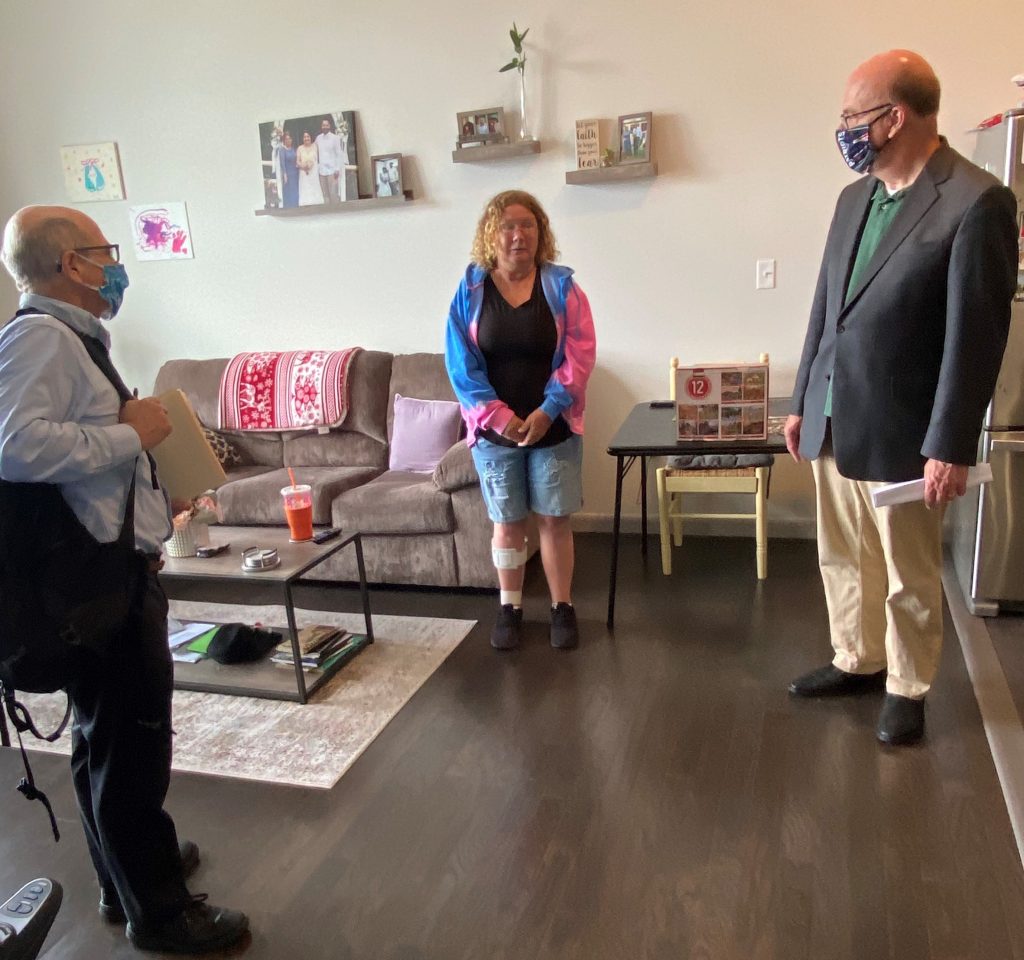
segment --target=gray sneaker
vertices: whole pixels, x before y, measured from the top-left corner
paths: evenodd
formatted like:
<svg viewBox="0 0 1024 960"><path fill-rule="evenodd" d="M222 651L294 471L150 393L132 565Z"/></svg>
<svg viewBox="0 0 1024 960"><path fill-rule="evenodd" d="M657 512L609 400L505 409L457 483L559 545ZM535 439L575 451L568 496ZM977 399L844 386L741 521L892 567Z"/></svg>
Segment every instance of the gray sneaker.
<svg viewBox="0 0 1024 960"><path fill-rule="evenodd" d="M579 643L579 635L576 615L574 607L570 603L559 602L552 608L551 615L550 640L552 647L559 649L572 649L577 647Z"/></svg>

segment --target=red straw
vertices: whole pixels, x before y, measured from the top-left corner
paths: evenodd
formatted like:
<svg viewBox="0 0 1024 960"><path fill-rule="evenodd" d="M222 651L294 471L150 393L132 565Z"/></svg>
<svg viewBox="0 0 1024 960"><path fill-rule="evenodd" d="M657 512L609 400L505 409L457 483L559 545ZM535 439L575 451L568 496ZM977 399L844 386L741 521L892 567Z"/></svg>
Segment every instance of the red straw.
<svg viewBox="0 0 1024 960"><path fill-rule="evenodd" d="M291 484L293 489L297 487L296 480L292 468L288 467L288 474L290 478Z"/></svg>

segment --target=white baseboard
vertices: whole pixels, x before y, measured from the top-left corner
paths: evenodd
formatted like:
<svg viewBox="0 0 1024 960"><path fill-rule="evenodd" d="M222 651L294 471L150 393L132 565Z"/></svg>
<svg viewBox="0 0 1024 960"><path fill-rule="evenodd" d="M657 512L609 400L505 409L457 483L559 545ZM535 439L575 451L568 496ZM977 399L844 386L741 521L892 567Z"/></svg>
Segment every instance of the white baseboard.
<svg viewBox="0 0 1024 960"><path fill-rule="evenodd" d="M746 523L717 520L688 520L686 526L686 535L709 537L713 536L754 537L753 523ZM816 529L815 519L789 518L768 518L768 538L791 539L815 539ZM572 528L578 532L612 533L612 516L607 514L579 513L572 516ZM641 519L639 515L630 514L621 518L620 525L621 532L639 534L641 530ZM648 536L658 536L658 518L656 510L648 513Z"/></svg>

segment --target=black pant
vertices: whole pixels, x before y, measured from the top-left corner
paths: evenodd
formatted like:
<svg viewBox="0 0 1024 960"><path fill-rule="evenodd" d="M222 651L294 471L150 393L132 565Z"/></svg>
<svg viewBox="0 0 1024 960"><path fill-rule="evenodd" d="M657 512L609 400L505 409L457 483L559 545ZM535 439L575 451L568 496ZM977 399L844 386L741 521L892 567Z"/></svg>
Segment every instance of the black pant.
<svg viewBox="0 0 1024 960"><path fill-rule="evenodd" d="M138 582L127 627L113 640L110 657L89 659L69 691L74 710L72 775L89 849L106 900L116 894L133 924L157 922L178 914L188 900L173 821L162 808L170 780L173 667L167 643L167 600L155 572L145 571Z"/></svg>

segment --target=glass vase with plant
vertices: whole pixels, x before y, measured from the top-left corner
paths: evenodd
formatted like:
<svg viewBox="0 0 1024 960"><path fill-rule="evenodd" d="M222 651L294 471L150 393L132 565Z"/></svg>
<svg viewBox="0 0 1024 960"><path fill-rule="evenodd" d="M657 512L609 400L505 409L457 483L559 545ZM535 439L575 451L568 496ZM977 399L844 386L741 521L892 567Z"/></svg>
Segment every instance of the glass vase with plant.
<svg viewBox="0 0 1024 960"><path fill-rule="evenodd" d="M500 68L499 72L506 72L513 69L518 70L520 79L520 97L521 117L519 134L520 140L531 140L528 131L525 92L525 71L526 57L523 46L523 42L529 31L529 27L520 34L514 21L510 33L514 49L514 56L512 60Z"/></svg>

